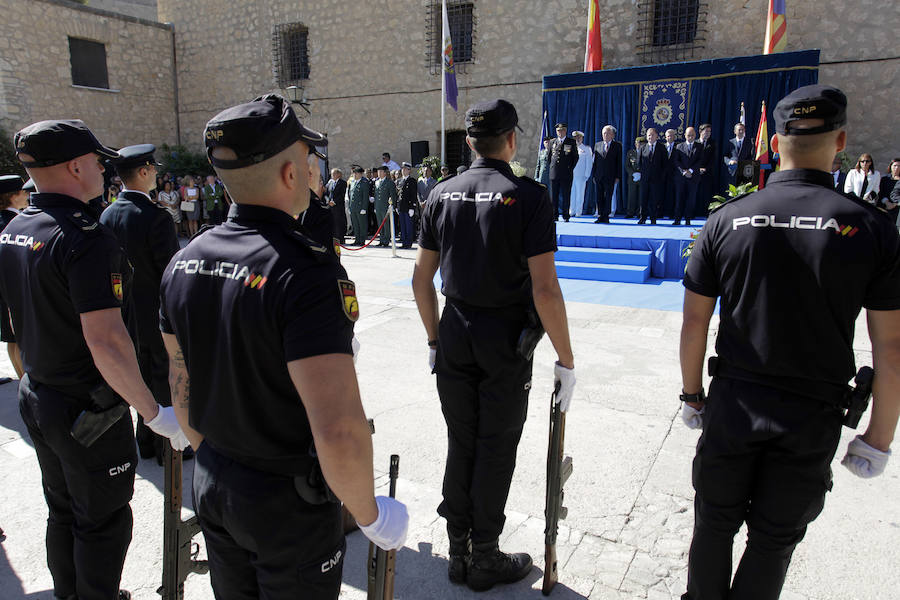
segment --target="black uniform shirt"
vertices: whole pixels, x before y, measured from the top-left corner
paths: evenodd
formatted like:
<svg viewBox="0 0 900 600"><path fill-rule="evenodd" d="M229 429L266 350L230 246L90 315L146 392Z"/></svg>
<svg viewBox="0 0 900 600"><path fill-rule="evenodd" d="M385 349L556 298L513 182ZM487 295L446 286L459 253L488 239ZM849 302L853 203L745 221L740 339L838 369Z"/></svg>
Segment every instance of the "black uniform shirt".
<svg viewBox="0 0 900 600"><path fill-rule="evenodd" d="M555 225L552 206L546 188L530 179L516 177L505 161L479 158L463 173L437 184L430 194L423 213L419 244L423 248L439 252L443 295L473 306L496 307L532 304L531 278L527 263L528 258L556 250Z"/></svg>
<svg viewBox="0 0 900 600"><path fill-rule="evenodd" d="M894 226L869 204L848 198L834 191L831 173L798 169L773 173L765 189L727 203L710 215L693 248L684 280L685 288L708 297L721 296L719 331L715 351L726 364L761 376L758 381L807 395L827 393L818 382L844 386L855 372L852 346L855 321L862 307L875 310L900 310L900 242Z"/></svg>
<svg viewBox="0 0 900 600"><path fill-rule="evenodd" d="M286 366L291 361L329 353L352 354L353 322L358 314L354 288L334 254L302 233L294 219L282 211L266 207L233 204L226 223L203 232L172 258L163 277L160 322L161 331L175 335L182 349L190 376L190 422L220 453L264 471L292 474L307 473L312 438L308 420Z"/></svg>
<svg viewBox="0 0 900 600"><path fill-rule="evenodd" d="M131 269L113 233L87 212L85 204L74 198L60 194L32 193L31 204L0 233L0 294L9 306L22 354L24 369L33 380L56 387L88 389L102 380L84 340L79 314L121 306L124 292L130 285Z"/></svg>
<svg viewBox="0 0 900 600"><path fill-rule="evenodd" d="M159 332L159 293L161 277L170 259L179 248L171 217L165 209L153 203L147 196L135 191L123 191L114 202L100 215L100 222L114 231L134 270L134 275L131 292L123 310L123 315L131 337L138 345L162 349L162 341Z"/></svg>

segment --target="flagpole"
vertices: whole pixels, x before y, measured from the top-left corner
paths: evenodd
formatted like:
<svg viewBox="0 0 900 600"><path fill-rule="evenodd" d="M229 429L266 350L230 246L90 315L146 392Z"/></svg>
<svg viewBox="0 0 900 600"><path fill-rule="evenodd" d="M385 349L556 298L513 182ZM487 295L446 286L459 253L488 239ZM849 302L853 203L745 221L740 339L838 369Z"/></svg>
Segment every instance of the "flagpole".
<svg viewBox="0 0 900 600"><path fill-rule="evenodd" d="M441 74L441 157L441 166L445 166L446 144L446 130L445 126L446 112L446 69L445 62L443 32L442 37L440 56ZM446 14L446 0L442 0L442 33L444 29L443 19Z"/></svg>

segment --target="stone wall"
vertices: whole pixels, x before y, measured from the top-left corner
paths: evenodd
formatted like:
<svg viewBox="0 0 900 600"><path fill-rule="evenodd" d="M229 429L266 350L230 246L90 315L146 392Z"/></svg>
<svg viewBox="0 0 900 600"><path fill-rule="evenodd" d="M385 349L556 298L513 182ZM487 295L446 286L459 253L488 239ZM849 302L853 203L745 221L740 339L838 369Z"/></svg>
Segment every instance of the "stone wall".
<svg viewBox="0 0 900 600"><path fill-rule="evenodd" d="M91 7L114 12L147 20L157 21L157 4L156 0L88 0L87 5Z"/></svg>
<svg viewBox="0 0 900 600"><path fill-rule="evenodd" d="M331 0L314 5L287 0L234 4L224 0L158 0L159 20L174 23L176 32L180 105L185 143L199 148L205 121L223 108L275 89L272 61L272 29L279 23L301 22L309 28L310 76L305 89L314 114L305 121L329 134L332 164L379 164L381 151L389 151L398 162L409 158L409 141L429 140L431 154L439 153L440 107L440 79L425 68L425 0L381 0L377 10L361 10L358 4ZM582 70L588 0L474 0L476 25L474 62L463 66L458 76L460 112L447 111L447 127L460 130L467 105L491 97L505 97L517 106L524 131L520 136L519 160L532 168L541 122L541 76ZM891 88L896 89L899 60L848 64L840 61L878 59L890 53L899 10L866 0L853 6L853 17L838 0L788 3L788 50L821 48L823 64L819 80L845 88L850 98L850 154L866 149L874 154L880 167L898 150ZM767 0L707 0L705 47L694 58L701 59L758 54L762 48ZM638 7L637 0L609 0L601 3L604 67L613 68L643 64L637 53ZM872 18L881 12L889 19Z"/></svg>
<svg viewBox="0 0 900 600"><path fill-rule="evenodd" d="M54 118L81 118L104 143L116 147L147 142L156 144L176 142L176 130L171 29L158 23L117 14L62 0L0 0L0 111L0 121L9 134L33 122ZM100 90L72 85L68 36L96 41L105 44L110 90Z"/></svg>

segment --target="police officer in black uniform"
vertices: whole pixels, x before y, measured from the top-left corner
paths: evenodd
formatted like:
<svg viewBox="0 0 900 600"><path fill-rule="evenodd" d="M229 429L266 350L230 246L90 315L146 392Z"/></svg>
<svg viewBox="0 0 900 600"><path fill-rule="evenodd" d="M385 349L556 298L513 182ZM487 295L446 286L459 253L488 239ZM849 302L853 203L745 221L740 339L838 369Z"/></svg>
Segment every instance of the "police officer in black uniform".
<svg viewBox="0 0 900 600"><path fill-rule="evenodd" d="M179 247L169 213L151 200L149 194L156 186L157 163L154 157L155 147L151 144L140 144L119 149L120 158L111 160L123 183L123 188L116 200L100 215L100 221L114 232L134 271L131 294L123 307L123 317L135 347L138 361L143 379L161 406L172 406L168 382L168 358L159 329L159 290L161 278L166 266ZM136 431L138 450L142 458L154 458L161 464L163 457L163 438L152 433L139 415ZM191 456L189 447L185 453L187 458Z"/></svg>
<svg viewBox="0 0 900 600"><path fill-rule="evenodd" d="M364 534L385 550L402 546L409 523L405 506L392 498L374 496L371 437L361 402L352 360L351 340L358 309L354 286L332 252L302 232L293 216L305 210L310 200L310 175L318 174L314 147L326 145L324 136L303 127L284 98L272 94L223 111L207 123L205 137L209 158L233 200L226 223L202 232L172 259L163 278L160 324L171 359L174 404L179 418L196 451L193 487L195 505L207 546L212 586L217 599L272 598L337 599L345 550L338 497L357 518Z"/></svg>
<svg viewBox="0 0 900 600"><path fill-rule="evenodd" d="M130 267L113 233L85 211L86 202L103 192L103 157L116 158L118 154L102 145L80 120L38 122L18 132L14 140L17 155L40 191L31 196L32 203L0 234L0 294L8 304L22 354L25 373L19 388L20 410L38 456L49 513L46 538L48 562L57 598L85 600L107 600L130 597L118 588L126 551L131 539L132 517L130 506L136 461L132 423L129 412L121 406L122 398L135 409L155 432L172 438L172 445L180 450L188 444L170 408L159 408L148 388L143 384L132 343L121 317L122 300L130 293Z"/></svg>
<svg viewBox="0 0 900 600"><path fill-rule="evenodd" d="M854 369L854 325L861 308L866 308L875 370L873 412L866 433L850 442L843 464L860 477L873 477L884 471L900 410L900 239L891 223L871 205L835 192L829 170L834 155L846 146L846 96L834 87L815 85L797 89L779 102L774 111L777 134L772 147L781 153L782 170L773 174L764 190L730 201L714 212L699 235L687 266L681 347L683 418L689 426L703 429L694 461L695 523L685 600L767 600L779 598L793 551L823 507L826 492L831 488L831 463L841 435L842 405ZM720 300L720 322L708 399L701 385L708 326L718 296ZM748 524L748 544L732 581L732 540L743 521Z"/></svg>
<svg viewBox="0 0 900 600"><path fill-rule="evenodd" d="M24 183L20 175L5 175L0 177L0 232L8 225L28 203L29 192L24 190ZM21 379L24 373L21 362L21 356L9 315L8 307L4 301L0 298L0 341L6 342L9 357L18 378ZM8 383L12 378L4 377L0 379L0 383Z"/></svg>
<svg viewBox="0 0 900 600"><path fill-rule="evenodd" d="M446 518L450 545L449 579L480 591L497 584L518 581L528 574L533 562L527 554L504 554L497 546L505 520L504 510L515 464L516 451L526 416L533 361L516 351L519 338L536 311L558 354L554 377L562 383L558 398L566 411L575 385L574 365L563 299L556 276L554 256L556 246L554 217L546 188L532 180L514 176L509 165L517 149L517 114L513 105L503 99L476 104L466 113L467 141L478 157L467 171L434 186L425 206L412 287L428 337L429 363L437 377L437 387L449 434L448 454L439 514ZM446 305L439 322L437 297L431 280L439 265Z"/></svg>

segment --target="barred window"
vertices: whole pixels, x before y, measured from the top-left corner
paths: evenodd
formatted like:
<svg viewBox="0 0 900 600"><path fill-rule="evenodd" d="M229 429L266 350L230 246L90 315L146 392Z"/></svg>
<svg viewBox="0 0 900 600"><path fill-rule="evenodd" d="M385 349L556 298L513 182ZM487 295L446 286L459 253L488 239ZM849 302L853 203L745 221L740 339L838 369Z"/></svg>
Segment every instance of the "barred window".
<svg viewBox="0 0 900 600"><path fill-rule="evenodd" d="M468 166L471 162L471 151L466 141L466 132L463 130L448 130L446 136L446 152L445 161L452 174L456 174L456 168L461 165Z"/></svg>
<svg viewBox="0 0 900 600"><path fill-rule="evenodd" d="M83 39L68 37L69 43L72 85L109 89L106 52L104 43Z"/></svg>
<svg viewBox="0 0 900 600"><path fill-rule="evenodd" d="M274 29L272 37L273 49L273 66L275 79L279 88L285 88L296 84L310 76L308 45L308 28L301 23L278 24Z"/></svg>
<svg viewBox="0 0 900 600"><path fill-rule="evenodd" d="M695 51L704 48L707 4L699 0L640 0L638 5L639 23L638 31L639 35L638 53L645 63L653 63L679 61L695 57Z"/></svg>
<svg viewBox="0 0 900 600"><path fill-rule="evenodd" d="M474 60L473 52L475 33L474 1L447 0L448 18L453 49L453 57L454 65L461 66ZM440 73L442 46L442 18L441 1L427 0L426 7L426 66L433 75Z"/></svg>

